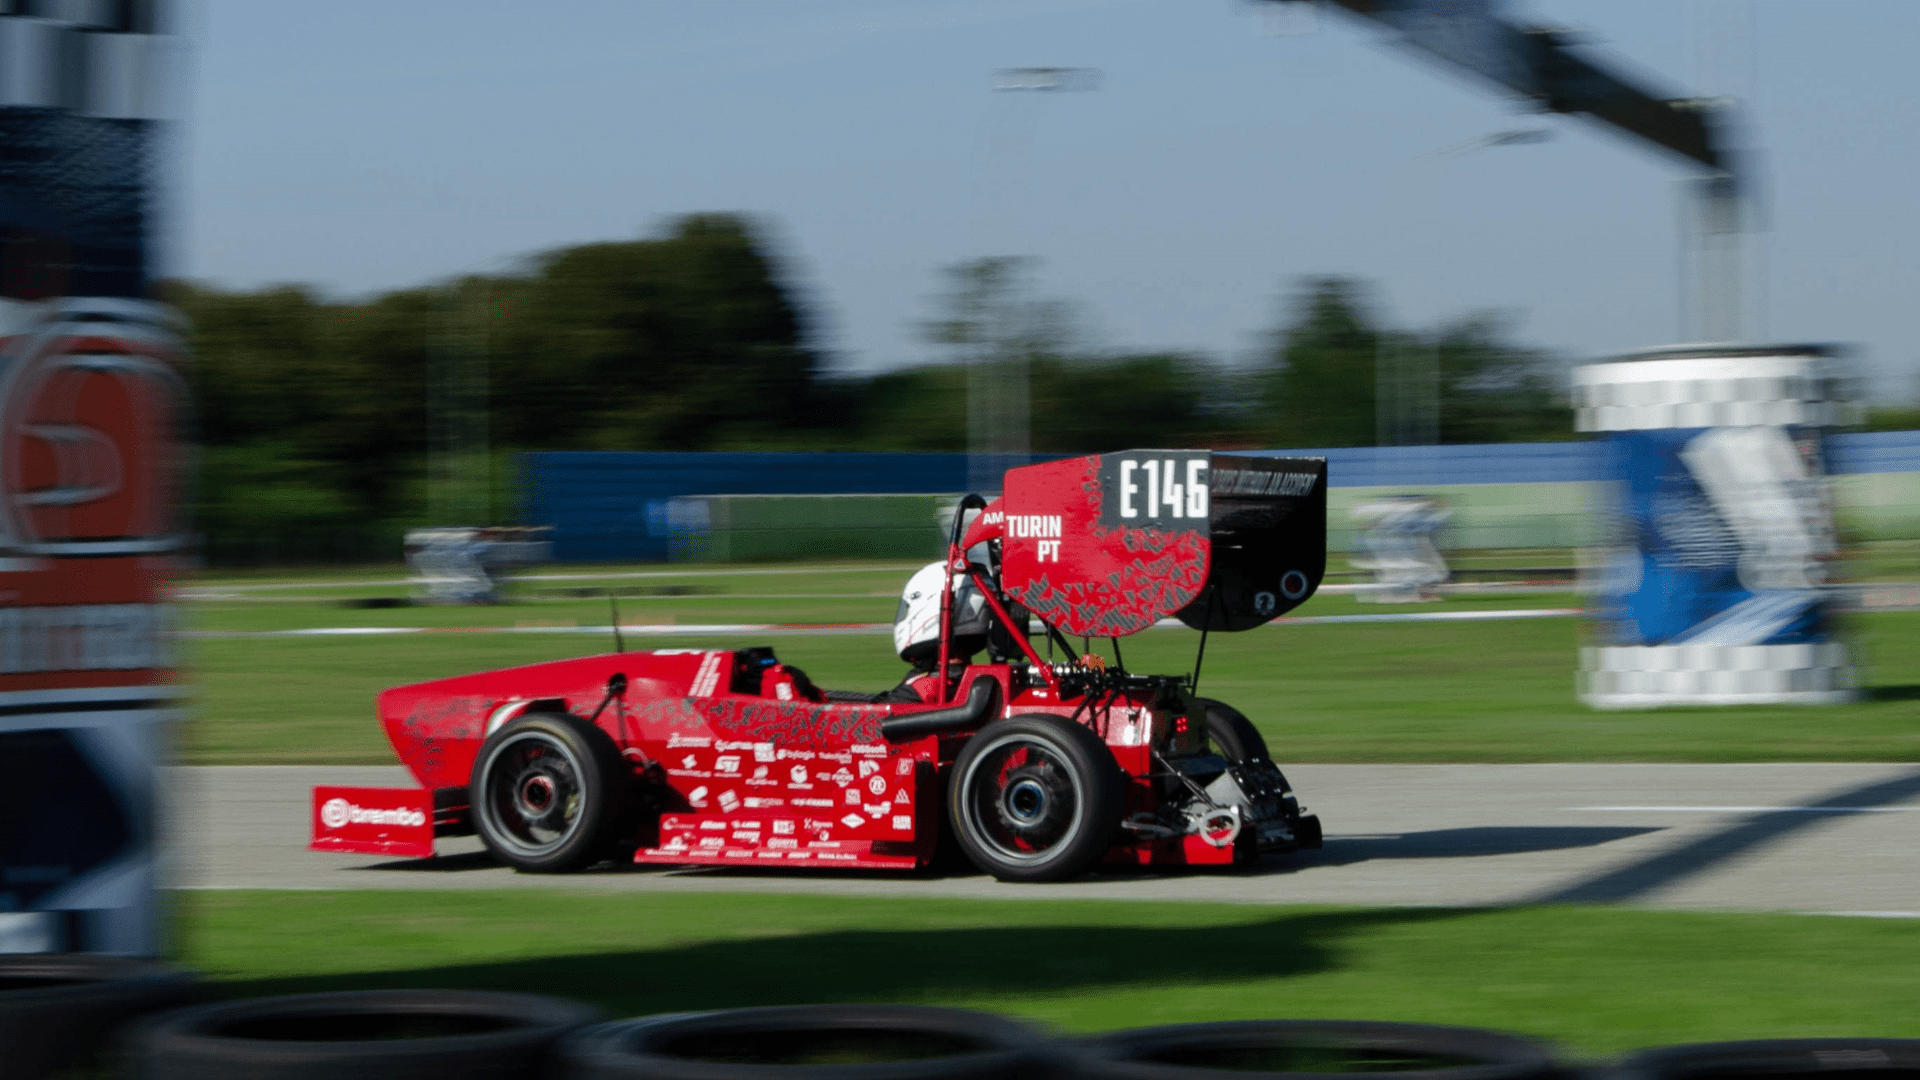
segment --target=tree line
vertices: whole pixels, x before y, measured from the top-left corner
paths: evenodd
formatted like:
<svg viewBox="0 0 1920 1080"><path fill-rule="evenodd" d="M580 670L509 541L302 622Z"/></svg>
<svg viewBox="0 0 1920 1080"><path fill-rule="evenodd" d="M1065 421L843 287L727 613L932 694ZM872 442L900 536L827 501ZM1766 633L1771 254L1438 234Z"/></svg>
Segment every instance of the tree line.
<svg viewBox="0 0 1920 1080"><path fill-rule="evenodd" d="M1399 385L1395 357L1413 356L1433 418L1426 436L1449 443L1571 438L1573 421L1549 356L1513 343L1500 320L1480 314L1420 333L1384 328L1356 282L1333 278L1303 281L1256 363L1227 364L1195 353L1106 354L1085 347L1065 305L1033 296L1030 263L990 258L951 268L922 330L943 361L867 375L836 373L813 339L808 314L750 221L734 214L683 216L656 238L571 247L536 258L518 270L343 302L294 286L241 293L176 282L170 296L190 319L200 456L197 516L212 562L392 556L401 529L429 521L434 462L481 438L489 450L493 489L466 513L504 523L513 514L513 454L539 450L678 450L966 451L969 370L1024 380L1034 452L1099 452L1141 445L1296 448L1371 445L1382 436L1377 391Z"/></svg>

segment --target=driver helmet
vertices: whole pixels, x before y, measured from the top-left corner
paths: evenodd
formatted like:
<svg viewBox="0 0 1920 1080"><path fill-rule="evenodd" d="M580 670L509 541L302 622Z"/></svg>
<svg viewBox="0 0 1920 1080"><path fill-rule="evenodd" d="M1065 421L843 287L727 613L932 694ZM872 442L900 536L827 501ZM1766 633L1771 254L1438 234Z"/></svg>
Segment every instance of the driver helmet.
<svg viewBox="0 0 1920 1080"><path fill-rule="evenodd" d="M940 630L940 592L946 578L945 563L933 562L918 570L906 583L893 625L894 644L901 659L914 664L932 663L938 653ZM956 575L953 587L953 639L951 655L964 660L985 647L989 624L989 615L984 598L967 575Z"/></svg>

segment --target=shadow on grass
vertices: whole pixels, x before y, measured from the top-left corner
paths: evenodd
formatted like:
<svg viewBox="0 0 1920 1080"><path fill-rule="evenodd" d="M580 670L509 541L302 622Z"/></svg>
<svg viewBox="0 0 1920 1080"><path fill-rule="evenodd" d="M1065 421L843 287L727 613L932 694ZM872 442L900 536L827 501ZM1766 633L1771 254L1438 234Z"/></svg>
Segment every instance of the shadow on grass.
<svg viewBox="0 0 1920 1080"><path fill-rule="evenodd" d="M1920 700L1920 685L1906 685L1880 686L1868 688L1867 695L1872 701L1901 701Z"/></svg>
<svg viewBox="0 0 1920 1080"><path fill-rule="evenodd" d="M1391 909L1297 914L1227 926L1033 926L819 932L774 938L710 941L591 955L566 955L498 962L219 983L217 993L232 997L377 988L448 988L504 990L552 994L590 1001L618 1016L682 1010L834 1002L903 1002L997 995L1080 994L1128 986L1173 985L1307 975L1342 967L1345 942L1385 927L1460 918L1471 909Z"/></svg>

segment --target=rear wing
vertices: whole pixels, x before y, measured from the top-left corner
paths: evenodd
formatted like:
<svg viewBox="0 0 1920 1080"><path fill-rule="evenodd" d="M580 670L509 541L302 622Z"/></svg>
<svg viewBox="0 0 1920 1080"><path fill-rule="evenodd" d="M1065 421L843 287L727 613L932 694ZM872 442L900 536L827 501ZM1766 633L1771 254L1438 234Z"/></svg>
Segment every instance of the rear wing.
<svg viewBox="0 0 1920 1080"><path fill-rule="evenodd" d="M1001 588L1017 603L1067 634L1114 638L1135 633L1170 615L1195 628L1238 632L1261 625L1312 597L1325 572L1327 464L1322 457L1257 457L1186 450L1134 450L1025 466L1007 472L1003 496L983 512L962 542L966 548L987 540L1002 540Z"/></svg>

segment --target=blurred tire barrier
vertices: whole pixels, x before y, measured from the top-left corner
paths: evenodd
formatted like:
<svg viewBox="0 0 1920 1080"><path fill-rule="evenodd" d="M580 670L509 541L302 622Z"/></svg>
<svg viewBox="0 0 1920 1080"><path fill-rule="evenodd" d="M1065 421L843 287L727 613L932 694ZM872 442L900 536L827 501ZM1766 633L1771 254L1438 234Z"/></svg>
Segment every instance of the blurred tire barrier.
<svg viewBox="0 0 1920 1080"><path fill-rule="evenodd" d="M1120 1031L1076 1041L1075 1065L1082 1080L1224 1080L1230 1074L1265 1073L1299 1077L1341 1074L1347 1078L1392 1074L1402 1080L1549 1080L1565 1072L1549 1046L1515 1035L1479 1029L1387 1022L1274 1020L1181 1025Z"/></svg>
<svg viewBox="0 0 1920 1080"><path fill-rule="evenodd" d="M37 1078L85 1063L99 1050L113 1029L141 1015L184 1005L195 992L194 976L153 962L97 955L33 954L0 957L0 1074L10 1078Z"/></svg>
<svg viewBox="0 0 1920 1080"><path fill-rule="evenodd" d="M1822 1038L1744 1041L1678 1045L1639 1050L1626 1056L1609 1072L1610 1080L1670 1080L1743 1077L1801 1080L1913 1080L1920 1077L1920 1039Z"/></svg>
<svg viewBox="0 0 1920 1080"><path fill-rule="evenodd" d="M552 1045L572 1030L599 1020L604 1014L585 1004L531 994L435 990L384 990L271 997L193 1007L153 1019L131 1034L128 1073L143 1080L392 1080L427 1076L439 1080L534 1078L543 1076Z"/></svg>
<svg viewBox="0 0 1920 1080"><path fill-rule="evenodd" d="M955 1009L896 1005L823 1005L759 1008L667 1015L614 1022L582 1030L567 1038L559 1050L560 1075L571 1080L1048 1080L1068 1075L1057 1045L1032 1028L1006 1017Z"/></svg>

